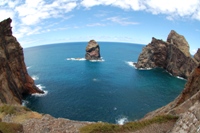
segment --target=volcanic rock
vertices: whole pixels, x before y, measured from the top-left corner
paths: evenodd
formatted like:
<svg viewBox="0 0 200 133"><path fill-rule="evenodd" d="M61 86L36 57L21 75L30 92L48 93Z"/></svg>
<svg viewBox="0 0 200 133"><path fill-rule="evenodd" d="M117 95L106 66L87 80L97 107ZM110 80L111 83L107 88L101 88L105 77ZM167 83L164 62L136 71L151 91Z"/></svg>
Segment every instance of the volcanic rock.
<svg viewBox="0 0 200 133"><path fill-rule="evenodd" d="M1 103L14 104L21 104L22 100L23 94L42 93L45 93L35 86L34 81L28 74L24 60L23 48L22 48L17 40L12 34L12 29L10 25L12 21L10 18L9 18L1 22L0 23L0 105Z"/></svg>
<svg viewBox="0 0 200 133"><path fill-rule="evenodd" d="M199 62L200 62L200 47L197 52L194 56L194 59Z"/></svg>
<svg viewBox="0 0 200 133"><path fill-rule="evenodd" d="M180 35L176 32L173 30L171 30L171 31L167 38L167 42L174 45L180 50L187 56L190 56L189 47L189 45L184 36Z"/></svg>
<svg viewBox="0 0 200 133"><path fill-rule="evenodd" d="M85 56L86 60L100 60L101 59L100 52L100 48L98 44L95 40L90 40L88 43L87 47L86 48L86 52Z"/></svg>
<svg viewBox="0 0 200 133"><path fill-rule="evenodd" d="M189 52L189 46L187 42L183 36L179 34L172 30L168 36L167 41L160 40L153 37L151 42L147 46L143 48L142 52L139 56L137 63L134 65L138 68L154 68L158 67L166 69L170 73L175 76L179 76L184 78L188 78L188 77L192 71L197 65L197 61L192 58Z"/></svg>

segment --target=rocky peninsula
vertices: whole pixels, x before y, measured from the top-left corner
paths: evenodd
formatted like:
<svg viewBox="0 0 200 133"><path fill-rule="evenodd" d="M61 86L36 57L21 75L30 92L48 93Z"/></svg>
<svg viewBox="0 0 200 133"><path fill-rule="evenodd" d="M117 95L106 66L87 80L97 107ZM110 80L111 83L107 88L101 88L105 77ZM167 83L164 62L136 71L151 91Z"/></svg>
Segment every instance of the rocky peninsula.
<svg viewBox="0 0 200 133"><path fill-rule="evenodd" d="M166 69L170 73L175 76L179 76L187 79L191 73L198 64L199 60L200 51L198 51L196 55L195 53L195 58L192 57L189 51L189 45L184 36L180 35L176 32L173 29L169 34L167 38L167 41L160 40L153 37L151 43L150 43L144 48L143 48L142 52L139 56L138 60L135 66L140 69L141 68L145 69L148 68L154 68L158 67Z"/></svg>
<svg viewBox="0 0 200 133"><path fill-rule="evenodd" d="M87 47L86 45L86 50L85 59L88 60L101 60L100 52L100 48L98 43L94 40L90 40L88 43Z"/></svg>

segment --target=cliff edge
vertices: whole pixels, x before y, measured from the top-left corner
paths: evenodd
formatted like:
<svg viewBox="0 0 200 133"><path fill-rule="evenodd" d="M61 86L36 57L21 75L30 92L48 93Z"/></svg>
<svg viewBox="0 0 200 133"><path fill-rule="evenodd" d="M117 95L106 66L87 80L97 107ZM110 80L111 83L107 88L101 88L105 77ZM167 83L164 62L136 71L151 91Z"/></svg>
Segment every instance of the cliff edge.
<svg viewBox="0 0 200 133"><path fill-rule="evenodd" d="M167 105L154 111L147 114L144 118L145 119L149 119L159 115L163 115L168 114L179 116L179 118L173 128L171 132L174 133L178 133L176 132L183 133L195 133L200 132L200 100L199 102L200 96L200 63L197 68L195 68L189 77L184 89L180 95L173 101Z"/></svg>
<svg viewBox="0 0 200 133"><path fill-rule="evenodd" d="M11 104L21 104L22 102L22 98L24 94L40 93L44 93L44 92L40 90L35 86L34 81L29 75L27 71L26 66L24 62L24 58L23 49L20 45L16 38L12 35L12 28L10 25L12 21L10 18L9 18L1 22L0 23L0 104L4 103Z"/></svg>
<svg viewBox="0 0 200 133"><path fill-rule="evenodd" d="M166 69L170 73L175 76L179 76L187 79L194 68L197 67L199 61L198 57L199 58L198 53L195 57L195 60L190 54L189 49L189 45L184 36L180 35L176 32L173 29L168 36L166 41L160 40L153 37L151 43L150 43L144 48L143 48L142 52L139 56L137 63L134 65L138 68L154 68L158 67Z"/></svg>

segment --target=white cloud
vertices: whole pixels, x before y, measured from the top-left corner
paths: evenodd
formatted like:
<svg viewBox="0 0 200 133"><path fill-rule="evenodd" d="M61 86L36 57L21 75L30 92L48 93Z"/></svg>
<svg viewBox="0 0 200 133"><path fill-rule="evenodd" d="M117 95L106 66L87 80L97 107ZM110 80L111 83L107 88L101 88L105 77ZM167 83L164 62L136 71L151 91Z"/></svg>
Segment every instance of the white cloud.
<svg viewBox="0 0 200 133"><path fill-rule="evenodd" d="M82 0L80 4L85 7L88 8L95 6L102 5L104 5L109 6L107 5L119 7L123 9L127 9L140 10L145 8L145 6L143 6L141 2L138 1L140 0Z"/></svg>
<svg viewBox="0 0 200 133"><path fill-rule="evenodd" d="M171 0L164 0L160 1L156 0L149 0L148 2L147 0L145 4L147 8L147 11L152 13L155 14L165 14L169 17L166 18L173 18L173 19L177 17L184 17L198 19L197 17L191 17L195 14L200 13L199 7L200 5L200 1L198 0L175 0L177 1Z"/></svg>
<svg viewBox="0 0 200 133"><path fill-rule="evenodd" d="M106 26L106 24L100 23L91 23L93 24L88 24L85 26L91 27L102 26Z"/></svg>
<svg viewBox="0 0 200 133"><path fill-rule="evenodd" d="M129 21L128 18L114 17L110 17L105 20L111 21L115 23L117 23L124 26L131 25L136 25L140 23L137 22Z"/></svg>
<svg viewBox="0 0 200 133"><path fill-rule="evenodd" d="M198 49L194 49L190 51L192 55L196 54L197 50Z"/></svg>
<svg viewBox="0 0 200 133"><path fill-rule="evenodd" d="M64 22L56 22L60 23L47 27L56 21L51 21L52 18L62 18L63 21L74 16L68 13L75 9L81 8L86 8L88 9L97 6L101 5L106 6L112 6L120 8L124 10L128 10L129 14L132 11L142 11L147 12L153 14L161 14L166 15L166 19L171 20L175 20L184 18L191 19L200 20L200 0L141 0L0 0L0 21L5 19L9 17L13 19L13 26L14 32L17 36L22 37L29 35L38 34L46 32L61 30L65 30L69 28L64 26L59 28L59 24ZM123 26L130 25L135 25L140 23L131 21L131 19L124 16L122 17L118 16L112 17L107 17L113 15L114 10L109 13L105 11L103 11L96 15L96 17L103 17L104 21L109 22L116 23ZM92 23L85 25L89 27L100 26L105 26L109 23L98 23L101 21L97 21L97 23ZM76 26L77 23L73 24L75 28L80 28L81 25ZM199 29L195 31L199 31Z"/></svg>
<svg viewBox="0 0 200 133"><path fill-rule="evenodd" d="M1 10L0 8L0 21L1 21L10 17L10 18L14 18L15 13L13 11L9 10Z"/></svg>
<svg viewBox="0 0 200 133"><path fill-rule="evenodd" d="M34 27L45 23L45 20L53 18L59 18L59 17L65 20L70 18L74 16L72 15L66 15L67 13L71 11L78 6L76 0L56 0L52 1L40 0L0 0L0 21L1 21L9 17L12 18L13 22L12 24L13 28L13 32L18 38L23 37L26 35L38 34L42 32L42 28ZM14 27L18 24L18 28Z"/></svg>
<svg viewBox="0 0 200 133"><path fill-rule="evenodd" d="M8 1L8 5L11 9L12 8L16 7L19 3L19 1L17 0L13 1Z"/></svg>
<svg viewBox="0 0 200 133"><path fill-rule="evenodd" d="M198 0L155 0L142 0L144 1L136 0L82 0L80 4L85 7L88 8L99 5L108 5L118 7L126 10L130 10L131 9L135 11L141 10L152 13L153 14L163 14L167 15L167 19L172 20L177 19L175 18L185 17L200 20L200 1Z"/></svg>
<svg viewBox="0 0 200 133"><path fill-rule="evenodd" d="M84 0L81 2L81 6L82 5L87 8L88 8L102 4L104 4L97 0Z"/></svg>
<svg viewBox="0 0 200 133"><path fill-rule="evenodd" d="M24 37L26 35L27 36L35 34L39 34L41 29L42 29L42 28L38 26L39 27L34 27L34 28L26 26L20 26L20 28L15 32L15 36L18 38Z"/></svg>
<svg viewBox="0 0 200 133"><path fill-rule="evenodd" d="M72 10L77 6L76 2L65 1L61 1L57 0L52 3L48 4L43 0L26 0L25 3L17 7L16 10L21 18L21 20L22 24L27 25L34 25L42 21L43 20L50 18L54 18L61 17L66 13L70 12Z"/></svg>

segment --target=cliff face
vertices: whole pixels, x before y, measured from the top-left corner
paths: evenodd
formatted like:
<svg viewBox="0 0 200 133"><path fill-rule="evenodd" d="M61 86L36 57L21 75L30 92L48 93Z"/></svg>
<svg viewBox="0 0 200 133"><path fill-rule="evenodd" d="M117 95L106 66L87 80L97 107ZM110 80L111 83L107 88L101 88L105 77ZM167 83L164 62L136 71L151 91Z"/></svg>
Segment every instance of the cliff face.
<svg viewBox="0 0 200 133"><path fill-rule="evenodd" d="M165 69L169 72L175 76L179 76L184 78L188 78L193 69L197 66L198 62L198 61L194 59L190 56L189 47L188 43L187 42L183 36L179 34L172 30L168 36L167 41L163 41L152 37L152 41L143 49L141 54L140 55L136 64L137 69L138 68L153 68L160 67Z"/></svg>
<svg viewBox="0 0 200 133"><path fill-rule="evenodd" d="M183 91L174 101L163 107L146 115L147 116L143 119L148 119L158 115L168 114L177 115L179 116L179 118L174 127L172 131L172 133L180 132L183 133L193 133L200 132L200 99L200 63L197 68L194 69L194 70L189 77L187 82Z"/></svg>
<svg viewBox="0 0 200 133"><path fill-rule="evenodd" d="M100 60L101 59L100 52L100 48L98 44L95 40L90 40L88 43L87 47L86 48L86 52L85 56L86 60Z"/></svg>
<svg viewBox="0 0 200 133"><path fill-rule="evenodd" d="M17 104L21 103L23 94L42 93L44 92L40 90L35 86L33 79L28 75L28 74L24 60L23 49L18 42L14 36L12 36L12 29L10 25L12 21L10 18L0 22L0 103Z"/></svg>

